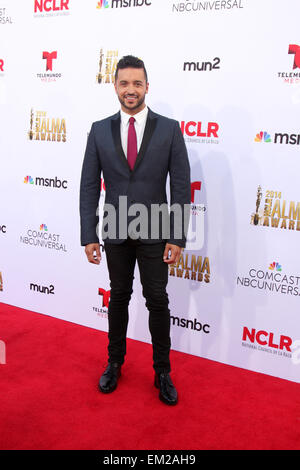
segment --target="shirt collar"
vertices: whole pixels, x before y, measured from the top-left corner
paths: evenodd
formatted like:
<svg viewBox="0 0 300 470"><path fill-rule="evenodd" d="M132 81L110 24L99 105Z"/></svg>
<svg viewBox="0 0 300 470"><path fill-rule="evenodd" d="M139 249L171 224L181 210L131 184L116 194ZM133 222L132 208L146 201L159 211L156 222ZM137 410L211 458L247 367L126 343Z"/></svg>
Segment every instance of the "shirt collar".
<svg viewBox="0 0 300 470"><path fill-rule="evenodd" d="M127 125L129 121L130 117L134 117L137 123L140 124L147 119L148 112L148 108L149 107L145 106L142 111L141 111L133 116L130 115L126 113L121 109L120 111L121 117L121 121L123 125Z"/></svg>

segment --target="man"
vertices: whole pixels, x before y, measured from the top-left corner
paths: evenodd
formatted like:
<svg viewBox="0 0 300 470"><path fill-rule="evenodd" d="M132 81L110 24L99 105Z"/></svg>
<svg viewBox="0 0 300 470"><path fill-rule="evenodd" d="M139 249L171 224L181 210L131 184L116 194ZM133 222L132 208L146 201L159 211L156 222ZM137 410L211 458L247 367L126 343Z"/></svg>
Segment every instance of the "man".
<svg viewBox="0 0 300 470"><path fill-rule="evenodd" d="M99 240L97 233L98 218L96 214L99 201L101 171L104 178L106 190L102 236L105 248L111 288L108 316L109 331L108 365L99 382L100 392L109 393L116 389L126 351L126 336L128 320L128 307L132 292L134 269L137 260L144 294L149 312L149 326L153 348L153 365L155 372L154 384L160 390L159 397L167 405L175 405L178 400L177 392L170 377L170 314L166 289L168 278L168 264L177 262L185 245L191 197L190 188L190 168L185 144L178 122L152 112L145 104L145 96L150 88L144 62L132 56L125 56L118 63L115 76L115 90L121 105L121 111L106 119L93 123L88 140L82 169L80 193L81 239L89 262L99 265L101 258ZM174 212L152 210L163 205L167 207L166 182L168 174L170 179L171 208L175 208ZM137 208L139 213L138 224L133 216Z"/></svg>

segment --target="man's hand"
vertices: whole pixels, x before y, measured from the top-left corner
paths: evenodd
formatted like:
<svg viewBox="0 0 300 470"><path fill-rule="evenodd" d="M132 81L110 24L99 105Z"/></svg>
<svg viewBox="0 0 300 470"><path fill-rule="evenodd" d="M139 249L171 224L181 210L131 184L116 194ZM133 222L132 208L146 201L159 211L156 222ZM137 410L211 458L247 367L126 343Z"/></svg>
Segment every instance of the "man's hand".
<svg viewBox="0 0 300 470"><path fill-rule="evenodd" d="M173 244L167 243L165 247L163 258L164 262L165 262L168 264L174 264L178 262L182 249L182 248L178 246ZM170 250L172 252L168 258L169 252Z"/></svg>
<svg viewBox="0 0 300 470"><path fill-rule="evenodd" d="M92 243L85 246L85 251L88 261L93 264L100 264L101 258L100 248L100 244L98 243Z"/></svg>

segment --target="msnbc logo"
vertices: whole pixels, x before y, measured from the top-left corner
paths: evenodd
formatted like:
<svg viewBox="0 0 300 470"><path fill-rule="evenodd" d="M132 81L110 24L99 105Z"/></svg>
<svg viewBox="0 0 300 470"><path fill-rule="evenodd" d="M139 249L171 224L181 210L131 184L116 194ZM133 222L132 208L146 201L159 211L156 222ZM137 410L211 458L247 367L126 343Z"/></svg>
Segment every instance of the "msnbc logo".
<svg viewBox="0 0 300 470"><path fill-rule="evenodd" d="M271 265L270 263L269 270L273 270L273 271L275 270L279 272L282 271L282 268L280 264L275 262L274 261Z"/></svg>
<svg viewBox="0 0 300 470"><path fill-rule="evenodd" d="M99 9L103 8L107 8L109 7L108 0L101 0L97 3L97 7L95 8Z"/></svg>
<svg viewBox="0 0 300 470"><path fill-rule="evenodd" d="M47 224L41 224L40 226L40 230L43 231L48 231L48 229L46 225Z"/></svg>
<svg viewBox="0 0 300 470"><path fill-rule="evenodd" d="M261 130L261 132L257 134L255 138L255 142L264 142L268 143L271 142L271 136L266 132L262 132Z"/></svg>
<svg viewBox="0 0 300 470"><path fill-rule="evenodd" d="M29 184L27 183L31 184L34 184L34 181L32 177L30 176L26 176L24 179L24 183Z"/></svg>

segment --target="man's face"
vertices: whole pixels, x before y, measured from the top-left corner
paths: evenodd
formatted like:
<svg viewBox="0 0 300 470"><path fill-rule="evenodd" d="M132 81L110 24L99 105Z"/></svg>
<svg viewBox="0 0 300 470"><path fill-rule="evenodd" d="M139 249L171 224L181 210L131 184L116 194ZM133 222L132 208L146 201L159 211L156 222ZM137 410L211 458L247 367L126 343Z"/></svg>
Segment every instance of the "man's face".
<svg viewBox="0 0 300 470"><path fill-rule="evenodd" d="M145 96L148 92L149 85L146 81L145 73L143 69L130 68L126 68L118 71L118 75L115 84L115 89L123 111L127 113L132 115L136 114L142 110L145 106Z"/></svg>

